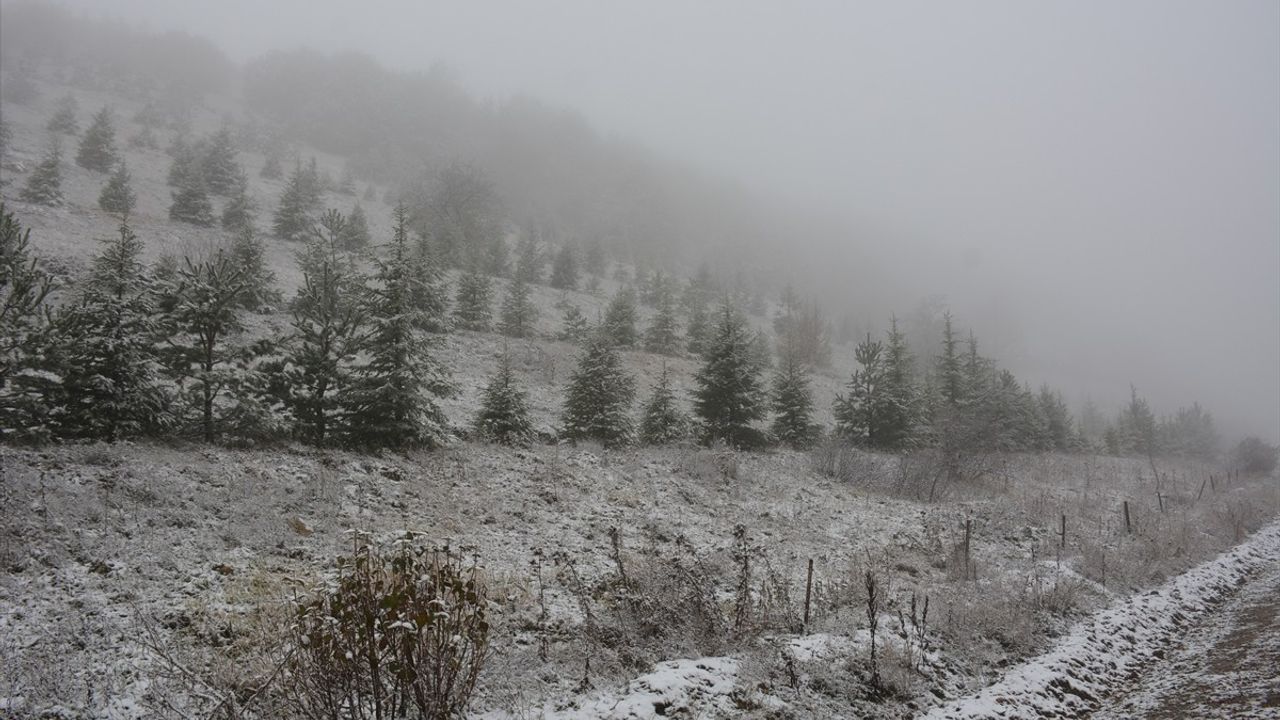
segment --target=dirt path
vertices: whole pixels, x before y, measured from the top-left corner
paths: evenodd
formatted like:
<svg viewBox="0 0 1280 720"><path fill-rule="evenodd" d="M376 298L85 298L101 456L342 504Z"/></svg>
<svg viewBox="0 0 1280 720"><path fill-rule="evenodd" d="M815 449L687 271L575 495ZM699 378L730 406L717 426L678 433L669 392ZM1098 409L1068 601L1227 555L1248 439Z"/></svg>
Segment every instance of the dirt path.
<svg viewBox="0 0 1280 720"><path fill-rule="evenodd" d="M1141 681L1135 686L1118 694L1092 717L1098 720L1145 718L1158 720L1192 718L1280 718L1280 557L1247 584L1237 595L1171 646L1163 659L1143 671Z"/></svg>

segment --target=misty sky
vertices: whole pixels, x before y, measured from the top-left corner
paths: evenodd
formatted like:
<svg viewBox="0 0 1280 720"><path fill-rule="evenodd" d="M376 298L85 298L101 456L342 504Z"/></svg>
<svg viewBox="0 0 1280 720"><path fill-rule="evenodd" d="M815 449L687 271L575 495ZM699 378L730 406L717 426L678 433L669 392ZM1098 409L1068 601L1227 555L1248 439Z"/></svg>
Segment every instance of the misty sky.
<svg viewBox="0 0 1280 720"><path fill-rule="evenodd" d="M76 0L71 6L210 36L239 61L273 48L359 49L396 68L422 69L443 60L477 96L500 100L519 93L578 110L602 133L632 139L664 155L797 207L841 219L851 231L829 240L839 251L856 246L907 287L902 297L942 294L991 344L986 349L1030 379L1115 402L1134 380L1163 413L1196 399L1212 407L1227 431L1254 430L1280 438L1280 4L1273 0L1212 2L676 2L427 2L284 0ZM829 263L828 283L858 283L858 268Z"/></svg>

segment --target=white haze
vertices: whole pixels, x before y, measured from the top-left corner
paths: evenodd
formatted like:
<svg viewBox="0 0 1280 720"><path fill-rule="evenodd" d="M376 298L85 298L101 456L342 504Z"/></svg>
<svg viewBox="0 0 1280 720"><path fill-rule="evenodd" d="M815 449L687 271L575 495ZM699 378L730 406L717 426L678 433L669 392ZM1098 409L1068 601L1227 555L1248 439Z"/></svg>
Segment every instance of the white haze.
<svg viewBox="0 0 1280 720"><path fill-rule="evenodd" d="M1133 380L1163 413L1197 399L1214 409L1224 430L1280 436L1280 4L1270 0L1226 2L730 2L444 2L79 0L70 6L160 29L178 28L209 36L240 61L274 48L356 49L400 69L421 69L444 61L476 95L497 100L520 94L578 110L602 133L630 138L675 161L730 180L783 206L821 216L831 228L817 262L795 261L796 284L831 297L865 283L884 289L882 301L904 315L925 295L942 295L995 355L1031 382L1048 381L1074 396L1115 402Z"/></svg>

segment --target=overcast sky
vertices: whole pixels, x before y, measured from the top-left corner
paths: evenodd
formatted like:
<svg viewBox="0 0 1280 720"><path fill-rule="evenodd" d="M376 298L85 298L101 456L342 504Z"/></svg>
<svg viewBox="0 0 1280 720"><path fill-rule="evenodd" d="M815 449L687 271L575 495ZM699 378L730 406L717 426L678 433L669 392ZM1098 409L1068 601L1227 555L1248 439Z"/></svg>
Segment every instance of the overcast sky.
<svg viewBox="0 0 1280 720"><path fill-rule="evenodd" d="M1005 2L606 2L601 0L469 2L272 0L76 0L70 5L210 36L240 61L272 48L359 49L395 67L420 69L444 61L477 96L499 100L520 93L578 110L602 133L623 137L791 204L845 219L852 231L841 243L869 245L912 285L946 296L998 346L990 349L1029 377L1112 400L1125 396L1131 379L1165 412L1196 399L1212 407L1229 431L1252 429L1280 438L1280 3L1273 0ZM857 269L827 265L857 283Z"/></svg>

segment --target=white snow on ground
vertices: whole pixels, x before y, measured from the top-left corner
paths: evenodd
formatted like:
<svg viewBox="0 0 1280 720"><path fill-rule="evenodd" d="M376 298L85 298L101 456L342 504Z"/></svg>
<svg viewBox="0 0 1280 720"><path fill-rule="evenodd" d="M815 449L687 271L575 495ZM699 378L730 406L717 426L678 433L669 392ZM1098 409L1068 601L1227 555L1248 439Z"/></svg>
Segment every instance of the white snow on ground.
<svg viewBox="0 0 1280 720"><path fill-rule="evenodd" d="M654 670L633 680L621 692L607 692L599 694L577 707L545 707L540 717L546 720L648 720L660 717L676 716L687 717L721 716L733 710L732 696L738 675L738 660L726 657L708 657L697 659L684 659L658 663ZM513 717L507 713L497 712L479 716L480 720L496 720Z"/></svg>
<svg viewBox="0 0 1280 720"><path fill-rule="evenodd" d="M998 682L969 697L936 708L924 717L936 720L958 720L970 718L1029 718L1075 716L1096 710L1101 699L1158 655L1171 638L1204 614L1254 572L1280 555L1280 523L1272 523L1241 545L1144 594L1125 599L1079 625L1051 651L1012 670Z"/></svg>

